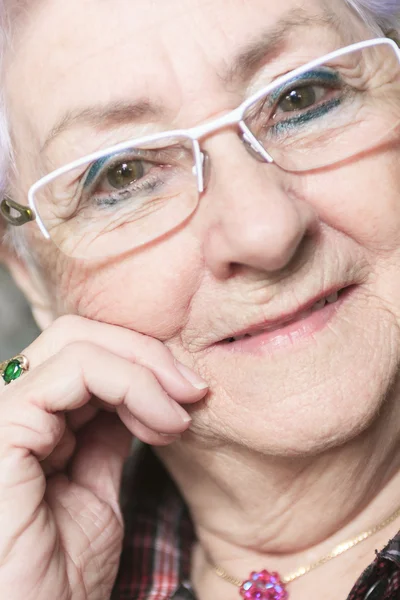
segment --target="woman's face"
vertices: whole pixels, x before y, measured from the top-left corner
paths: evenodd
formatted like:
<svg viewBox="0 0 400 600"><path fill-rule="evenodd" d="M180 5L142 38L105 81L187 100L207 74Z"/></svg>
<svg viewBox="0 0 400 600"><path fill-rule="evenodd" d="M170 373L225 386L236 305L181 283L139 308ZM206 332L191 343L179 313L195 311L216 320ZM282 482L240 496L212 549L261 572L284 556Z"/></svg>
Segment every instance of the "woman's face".
<svg viewBox="0 0 400 600"><path fill-rule="evenodd" d="M353 437L371 422L397 375L400 359L400 201L400 149L395 142L337 167L303 175L290 174L258 161L248 152L234 129L226 129L201 142L211 159L210 181L195 213L177 229L140 250L95 266L67 258L28 226L28 236L46 278L55 315L67 312L129 328L162 340L180 360L195 368L212 389L204 405L195 410L192 431L208 442L224 439L264 451L286 454L314 451ZM151 0L43 0L30 8L27 22L18 30L6 85L19 178L12 195L25 204L28 187L56 164L64 164L92 152L147 133L194 126L235 108L272 73L274 77L341 46L370 37L341 1L255 0ZM352 285L336 304L291 325L281 323L313 300ZM285 40L270 53L265 44L279 21L291 17ZM256 326L257 332L272 321L275 330L246 342L227 343L229 338ZM162 109L146 116L132 106L144 98Z"/></svg>

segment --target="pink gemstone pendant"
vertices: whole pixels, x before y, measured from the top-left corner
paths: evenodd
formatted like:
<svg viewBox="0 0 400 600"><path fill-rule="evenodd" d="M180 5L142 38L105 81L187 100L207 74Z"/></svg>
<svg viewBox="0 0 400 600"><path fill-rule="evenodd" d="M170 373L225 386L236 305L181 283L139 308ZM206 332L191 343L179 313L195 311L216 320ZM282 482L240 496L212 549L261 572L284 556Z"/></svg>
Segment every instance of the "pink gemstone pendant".
<svg viewBox="0 0 400 600"><path fill-rule="evenodd" d="M289 598L288 593L278 573L274 572L270 573L266 570L259 572L252 572L248 580L244 581L240 589L241 596L247 600L285 600Z"/></svg>

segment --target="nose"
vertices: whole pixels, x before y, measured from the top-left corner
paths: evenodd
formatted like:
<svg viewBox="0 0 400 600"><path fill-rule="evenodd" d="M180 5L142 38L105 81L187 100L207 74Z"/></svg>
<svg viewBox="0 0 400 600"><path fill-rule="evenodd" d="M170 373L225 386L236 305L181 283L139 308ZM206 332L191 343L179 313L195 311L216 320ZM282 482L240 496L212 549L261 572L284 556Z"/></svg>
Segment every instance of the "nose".
<svg viewBox="0 0 400 600"><path fill-rule="evenodd" d="M236 139L230 143L225 140L224 147L209 149L212 160L212 167L206 192L201 203L207 216L204 240L204 255L208 267L216 278L226 278L237 271L237 266L254 270L275 273L287 267L299 251L304 239L316 229L317 221L316 210L301 196L300 183L301 176L283 172L277 166L255 160Z"/></svg>

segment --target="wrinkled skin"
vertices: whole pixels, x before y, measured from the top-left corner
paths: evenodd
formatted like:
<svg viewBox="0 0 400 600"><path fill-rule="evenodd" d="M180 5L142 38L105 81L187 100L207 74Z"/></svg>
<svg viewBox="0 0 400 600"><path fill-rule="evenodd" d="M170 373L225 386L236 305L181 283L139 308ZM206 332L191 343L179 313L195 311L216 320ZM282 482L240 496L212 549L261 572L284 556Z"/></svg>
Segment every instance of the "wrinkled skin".
<svg viewBox="0 0 400 600"><path fill-rule="evenodd" d="M43 283L39 293L20 275L32 298L40 297L47 308L37 312L45 325L64 312L118 326L163 342L176 358L196 371L210 386L206 399L190 411L194 422L182 441L159 452L185 493L208 547L214 538L225 540L220 555L230 557L227 547L244 547L243 538L251 539L251 553L298 552L325 541L380 491L387 489L379 503L384 517L391 504L388 482L398 471L395 448L399 441L398 374L400 359L400 282L398 271L400 258L399 155L398 140L355 161L311 175L293 175L254 160L233 130L226 130L203 141L212 163L211 179L195 214L180 227L142 250L95 267L67 258L43 241L34 225L25 228ZM245 3L239 0L150 2L117 0L112 7L97 0L44 1L34 8L16 37L15 55L10 63L6 84L19 178L11 192L22 203L29 187L42 173L98 148L153 131L192 126L232 110L256 88L267 66L260 61L246 79L234 78L227 84L223 78L237 53L267 27L272 27L283 14L298 7L296 0ZM323 290L354 285L353 293L325 328L306 338L280 337L257 353L235 353L214 344L254 324L294 311ZM296 29L274 67L280 74L314 57L371 35L339 0L329 5L339 19L338 29L315 24ZM144 96L158 100L165 108L165 116L146 122L76 124L52 139L40 153L47 137L66 112L109 101L128 102ZM299 517L313 501L320 507L315 516L323 514L331 493L346 510L346 515L333 507L331 517L304 532ZM223 500L204 520L204 498L215 485L235 500ZM323 0L311 0L305 4L311 13L322 15ZM295 485L280 495L288 468ZM251 480L252 495L246 494L249 466L258 473ZM267 512L260 500L268 495L275 509ZM202 464L211 451L212 467L205 473ZM305 482L312 481L310 496L304 493ZM195 484L201 474L203 485L201 494Z"/></svg>

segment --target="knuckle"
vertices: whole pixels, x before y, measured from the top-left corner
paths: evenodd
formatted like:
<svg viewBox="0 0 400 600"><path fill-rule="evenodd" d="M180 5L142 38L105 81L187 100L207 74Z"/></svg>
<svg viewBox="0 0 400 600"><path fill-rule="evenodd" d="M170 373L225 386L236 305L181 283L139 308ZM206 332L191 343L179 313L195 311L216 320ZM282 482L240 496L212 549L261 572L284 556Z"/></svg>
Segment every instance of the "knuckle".
<svg viewBox="0 0 400 600"><path fill-rule="evenodd" d="M61 415L51 414L43 410L41 410L34 414L27 425L32 433L36 434L41 445L53 445L59 442L59 440L63 437L65 429L65 420Z"/></svg>
<svg viewBox="0 0 400 600"><path fill-rule="evenodd" d="M0 425L3 435L0 435L3 445L7 443L21 447L32 446L51 446L55 444L60 440L64 433L65 427L65 418L60 414L51 414L39 405L36 396L32 394L23 399L23 403L16 408L15 405L10 405L8 411L3 411L0 418Z"/></svg>
<svg viewBox="0 0 400 600"><path fill-rule="evenodd" d="M141 335L139 341L136 336L133 336L133 341L130 359L138 363L147 364L162 360L171 360L172 355L163 343L158 340L146 335Z"/></svg>
<svg viewBox="0 0 400 600"><path fill-rule="evenodd" d="M50 354L56 354L66 344L73 341L73 337L79 329L82 329L82 323L83 319L81 317L74 315L64 315L57 318L48 328L44 330L40 337L43 339L48 349Z"/></svg>
<svg viewBox="0 0 400 600"><path fill-rule="evenodd" d="M73 329L82 325L83 318L76 315L71 314L67 314L61 316L56 319L50 327L56 331L69 331Z"/></svg>
<svg viewBox="0 0 400 600"><path fill-rule="evenodd" d="M86 341L69 341L64 347L61 352L62 357L69 361L82 363L83 360L88 357L95 352L98 347L91 343Z"/></svg>
<svg viewBox="0 0 400 600"><path fill-rule="evenodd" d="M132 366L132 371L134 376L132 380L135 384L135 388L138 383L145 387L154 387L154 383L157 381L155 376L147 367L140 364L136 364Z"/></svg>
<svg viewBox="0 0 400 600"><path fill-rule="evenodd" d="M78 327L82 327L82 323L83 319L76 315L64 315L57 318L50 326L45 333L55 335L56 339L60 336L70 336L71 332L75 331Z"/></svg>

